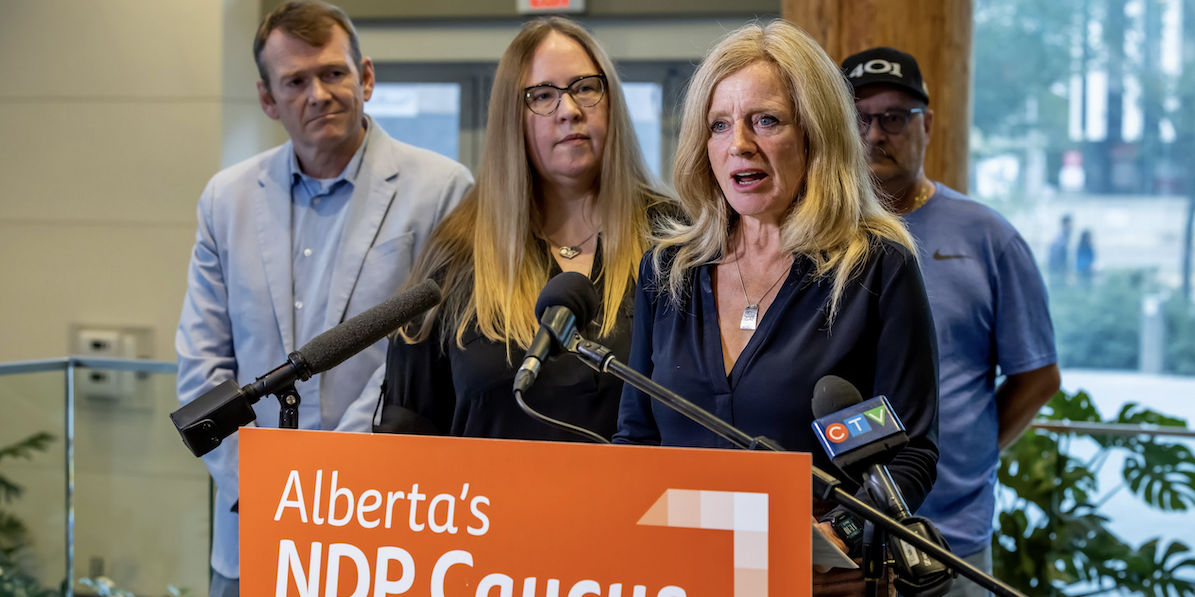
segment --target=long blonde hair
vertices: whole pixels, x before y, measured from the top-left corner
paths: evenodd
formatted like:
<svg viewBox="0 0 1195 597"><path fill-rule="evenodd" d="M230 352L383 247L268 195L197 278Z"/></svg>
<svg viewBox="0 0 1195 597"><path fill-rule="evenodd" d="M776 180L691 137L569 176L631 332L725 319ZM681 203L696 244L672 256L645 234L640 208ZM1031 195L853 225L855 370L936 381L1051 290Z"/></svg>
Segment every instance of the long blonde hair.
<svg viewBox="0 0 1195 597"><path fill-rule="evenodd" d="M619 79L612 62L590 33L571 20L551 16L526 23L502 56L496 72L489 107L485 146L476 185L464 198L460 206L441 222L427 243L410 276L411 284L431 275L441 280L445 301L402 335L409 342L426 340L439 317L444 341L451 337L462 347L464 334L474 323L486 338L526 349L539 327L533 310L539 293L548 280L553 258L539 250L534 232L541 216L534 198L535 175L528 159L524 134L524 103L520 93L536 50L553 31L577 41L606 77L607 91L603 100L610 114L595 207L604 226L601 241L603 307L600 334L605 337L613 331L622 302L637 280L639 258L648 250L649 221L647 212L650 203L661 198L641 155Z"/></svg>
<svg viewBox="0 0 1195 597"><path fill-rule="evenodd" d="M778 20L766 25L751 23L727 35L711 50L695 73L685 100L680 138L675 159L674 182L680 204L690 222L671 221L653 254L653 263L660 278L659 286L677 306L683 302L687 277L695 267L716 261L728 253L728 235L739 218L727 202L712 169L707 148L710 133L707 123L714 88L725 78L756 62L772 65L785 82L799 122L805 132L808 155L804 182L781 226L782 251L808 256L815 264L815 274L833 280L828 319L833 318L847 284L882 237L913 249L914 241L898 218L883 207L874 189L858 129L853 97L839 68L807 34L794 25ZM664 256L674 250L675 256L666 264Z"/></svg>

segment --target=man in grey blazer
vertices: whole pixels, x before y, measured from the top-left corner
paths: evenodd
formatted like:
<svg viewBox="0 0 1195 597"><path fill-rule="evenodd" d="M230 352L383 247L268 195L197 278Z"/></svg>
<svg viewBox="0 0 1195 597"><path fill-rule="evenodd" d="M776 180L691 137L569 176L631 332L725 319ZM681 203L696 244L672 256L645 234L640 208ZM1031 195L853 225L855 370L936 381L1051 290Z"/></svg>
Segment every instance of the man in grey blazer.
<svg viewBox="0 0 1195 597"><path fill-rule="evenodd" d="M176 337L179 360L178 387L180 403L187 403L225 380L246 384L285 361L288 354L320 333L392 296L409 275L413 260L438 221L455 206L474 181L466 169L452 160L393 140L363 112L375 84L371 59L361 57L355 30L343 10L321 2L284 4L266 17L259 29L253 49L261 76L257 86L263 111L286 128L291 141L215 174L199 199L197 237L189 268L187 292ZM302 399L298 420L302 429L369 431L384 369L385 348L383 341L308 382L296 384ZM239 594L238 516L230 510L238 498L238 442L235 434L203 459L216 482L211 596ZM256 403L257 426L277 426L279 405L272 399Z"/></svg>

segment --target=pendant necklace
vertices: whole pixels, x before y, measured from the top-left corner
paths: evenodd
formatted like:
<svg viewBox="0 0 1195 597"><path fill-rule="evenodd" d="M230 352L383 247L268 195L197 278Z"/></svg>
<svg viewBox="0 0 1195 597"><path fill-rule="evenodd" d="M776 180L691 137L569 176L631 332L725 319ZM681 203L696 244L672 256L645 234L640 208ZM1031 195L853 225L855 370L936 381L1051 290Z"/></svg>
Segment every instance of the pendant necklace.
<svg viewBox="0 0 1195 597"><path fill-rule="evenodd" d="M752 331L756 329L759 316L759 303L775 288L778 283L786 277L789 272L788 270L784 271L762 296L756 303L752 303L748 297L739 264L739 259L736 258L735 265L747 305L743 313L740 323L740 329L745 330ZM788 269L791 270L791 264Z"/></svg>
<svg viewBox="0 0 1195 597"><path fill-rule="evenodd" d="M549 242L551 244L559 247L558 251L560 256L566 259L573 259L581 254L583 245L593 238L597 233L596 229L585 239L576 245L570 245L568 246L557 243L545 234L543 235Z"/></svg>

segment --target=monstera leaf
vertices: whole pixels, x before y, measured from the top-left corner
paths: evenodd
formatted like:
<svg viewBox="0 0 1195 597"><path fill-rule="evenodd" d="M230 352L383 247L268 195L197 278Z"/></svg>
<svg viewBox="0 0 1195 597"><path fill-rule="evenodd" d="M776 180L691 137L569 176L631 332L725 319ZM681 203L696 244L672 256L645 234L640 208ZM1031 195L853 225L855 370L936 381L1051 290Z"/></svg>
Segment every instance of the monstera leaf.
<svg viewBox="0 0 1195 597"><path fill-rule="evenodd" d="M1053 541L1048 530L1044 528L1031 526L1023 508L1016 510L999 512L999 533L994 536L993 565L997 577L1026 594L1031 596L1046 594L1050 587L1047 580L1051 572L1050 559L1040 557L1053 551ZM1000 541L1011 544L1007 547L1001 546Z"/></svg>
<svg viewBox="0 0 1195 597"><path fill-rule="evenodd" d="M1128 403L1123 406L1116 419L1112 423L1134 425L1155 425L1161 427L1176 427L1182 429L1186 429L1186 420L1161 414L1143 407L1136 403ZM1152 440L1147 436L1117 435L1098 435L1091 438L1104 447L1125 447L1132 448L1143 441L1148 442Z"/></svg>
<svg viewBox="0 0 1195 597"><path fill-rule="evenodd" d="M1190 570L1195 567L1195 558L1191 557L1190 547L1176 540L1165 547L1155 538L1145 544L1126 559L1124 569L1119 575L1120 586L1134 593L1149 595L1153 597L1195 597L1195 582L1188 580ZM1184 568L1186 578L1179 578L1178 573Z"/></svg>
<svg viewBox="0 0 1195 597"><path fill-rule="evenodd" d="M1164 444L1151 440L1133 444L1131 453L1126 457L1122 475L1129 489L1152 506L1163 511L1185 511L1195 506L1195 455L1183 444Z"/></svg>
<svg viewBox="0 0 1195 597"><path fill-rule="evenodd" d="M1136 549L1111 532L1099 498L1108 494L1110 487L1101 492L1094 469L1113 461L1112 454L1124 456L1122 474L1126 487L1149 507L1165 511L1195 510L1195 455L1186 445L1162 442L1151 436L1115 436L1077 432L1059 433L1032 429L1016 443L1002 452L998 480L1004 488L1015 493L998 514L999 531L993 538L993 564L998 577L1030 596L1055 596L1080 583L1084 596L1125 591L1150 597L1195 597L1194 583L1195 559L1186 545L1177 541L1163 547L1156 539ZM1045 419L1090 422L1104 422L1085 392L1067 395L1060 391L1041 412ZM1124 406L1116 418L1115 423L1183 427L1186 422L1132 404ZM1071 457L1071 444L1079 439L1093 441L1099 449L1087 462Z"/></svg>
<svg viewBox="0 0 1195 597"><path fill-rule="evenodd" d="M1041 411L1038 417L1050 420L1062 420L1076 422L1103 422L1097 409L1086 392L1080 391L1072 395L1068 395L1060 389Z"/></svg>
<svg viewBox="0 0 1195 597"><path fill-rule="evenodd" d="M1085 504L1098 485L1096 478L1083 462L1070 457L1055 433L1038 430L1030 430L1015 444L1001 454L1002 464L997 474L1000 484L1015 491L1018 497L1032 503L1044 511L1050 511L1056 502L1068 500Z"/></svg>

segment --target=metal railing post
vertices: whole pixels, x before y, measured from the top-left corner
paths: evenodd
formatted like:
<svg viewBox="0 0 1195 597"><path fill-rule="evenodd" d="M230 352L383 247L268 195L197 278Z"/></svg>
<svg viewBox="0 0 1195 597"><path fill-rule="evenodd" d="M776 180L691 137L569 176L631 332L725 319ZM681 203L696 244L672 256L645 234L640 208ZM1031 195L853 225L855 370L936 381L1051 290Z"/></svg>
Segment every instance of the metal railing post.
<svg viewBox="0 0 1195 597"><path fill-rule="evenodd" d="M66 537L66 562L65 597L73 597L75 548L74 541L74 528L75 518L74 497L75 475L74 444L75 418L75 359L68 359L65 372L66 401L65 416L66 432L65 437L66 479L66 523L65 527Z"/></svg>

